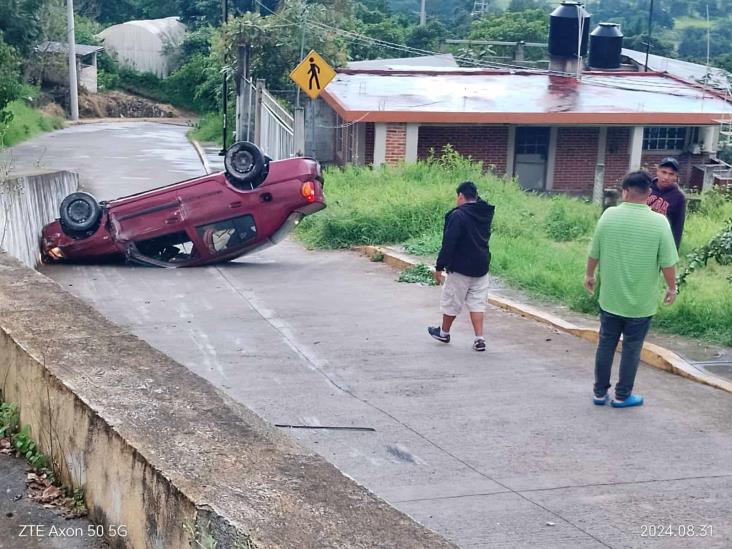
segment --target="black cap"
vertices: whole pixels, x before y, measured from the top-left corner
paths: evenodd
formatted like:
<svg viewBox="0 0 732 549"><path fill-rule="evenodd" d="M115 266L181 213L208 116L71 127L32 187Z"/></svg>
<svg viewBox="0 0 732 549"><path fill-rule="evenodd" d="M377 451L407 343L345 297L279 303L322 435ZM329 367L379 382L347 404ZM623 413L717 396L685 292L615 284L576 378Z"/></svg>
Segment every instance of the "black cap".
<svg viewBox="0 0 732 549"><path fill-rule="evenodd" d="M679 162L675 158L671 157L665 157L658 165L658 167L667 167L672 168L675 172L679 172L680 168Z"/></svg>

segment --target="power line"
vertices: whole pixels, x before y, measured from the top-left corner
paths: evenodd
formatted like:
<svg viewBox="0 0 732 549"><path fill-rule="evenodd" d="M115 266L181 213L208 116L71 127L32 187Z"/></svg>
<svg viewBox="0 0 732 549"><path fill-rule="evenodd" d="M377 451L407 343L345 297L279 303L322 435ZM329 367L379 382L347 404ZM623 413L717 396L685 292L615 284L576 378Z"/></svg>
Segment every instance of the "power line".
<svg viewBox="0 0 732 549"><path fill-rule="evenodd" d="M442 53L407 46L402 44L398 44L375 38L355 32L324 24L311 20L308 24L330 32L335 32L354 41L381 46L382 47L416 55L439 55ZM522 66L493 62L484 61L470 57L460 56L452 56L457 60L481 68L493 68L503 70L517 70L544 73L548 73L548 71L541 69L529 68ZM256 3L275 16L276 12L264 5L260 0L256 0ZM297 24L286 18L284 19L293 24Z"/></svg>

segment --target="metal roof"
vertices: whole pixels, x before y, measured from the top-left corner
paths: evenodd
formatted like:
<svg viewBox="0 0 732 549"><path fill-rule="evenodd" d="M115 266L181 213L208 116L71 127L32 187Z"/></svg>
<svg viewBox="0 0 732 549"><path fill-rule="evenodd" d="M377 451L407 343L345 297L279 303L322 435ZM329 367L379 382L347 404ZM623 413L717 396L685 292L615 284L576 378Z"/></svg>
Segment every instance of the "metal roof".
<svg viewBox="0 0 732 549"><path fill-rule="evenodd" d="M706 81L707 85L722 89L727 89L730 85L728 78L732 77L730 73L722 69L698 64L671 58L650 54L648 57L648 69L654 71L665 72L688 81L702 84ZM628 58L641 67L645 67L645 62L646 54L644 52L623 48L622 55Z"/></svg>
<svg viewBox="0 0 732 549"><path fill-rule="evenodd" d="M575 78L534 72L503 73L481 69L451 69L411 71L345 70L341 71L322 93L323 98L345 121L396 122L547 124L697 125L716 124L715 120L732 111L732 105L716 93L666 75L651 73L585 72L579 82Z"/></svg>
<svg viewBox="0 0 732 549"><path fill-rule="evenodd" d="M66 54L68 51L68 47L67 43L45 41L36 46L36 51L54 53L61 53ZM105 47L80 44L76 44L75 47L76 57L82 57L103 50Z"/></svg>

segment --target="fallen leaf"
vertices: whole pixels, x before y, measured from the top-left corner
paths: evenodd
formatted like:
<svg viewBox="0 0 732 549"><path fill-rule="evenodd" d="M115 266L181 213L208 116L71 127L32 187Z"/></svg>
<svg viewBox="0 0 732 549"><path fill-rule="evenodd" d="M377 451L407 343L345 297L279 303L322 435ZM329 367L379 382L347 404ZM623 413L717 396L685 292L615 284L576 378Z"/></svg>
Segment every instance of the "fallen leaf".
<svg viewBox="0 0 732 549"><path fill-rule="evenodd" d="M46 488L43 492L41 497L44 502L48 502L53 500L59 497L61 493L58 487L51 485Z"/></svg>

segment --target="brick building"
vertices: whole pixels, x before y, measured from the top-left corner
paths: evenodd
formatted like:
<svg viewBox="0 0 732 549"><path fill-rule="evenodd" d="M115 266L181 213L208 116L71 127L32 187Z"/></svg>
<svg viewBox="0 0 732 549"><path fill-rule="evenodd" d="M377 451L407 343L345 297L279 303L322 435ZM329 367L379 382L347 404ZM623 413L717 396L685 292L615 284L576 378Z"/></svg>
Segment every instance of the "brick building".
<svg viewBox="0 0 732 549"><path fill-rule="evenodd" d="M516 176L526 189L591 194L594 189L616 185L629 170L653 166L663 156L676 156L682 164L682 181L690 180L693 170L715 155L719 136L719 119L731 118L732 106L721 95L667 74L611 71L584 72L579 81L574 77L535 72L504 72L448 67L391 67L387 70L369 67L342 69L321 96L336 115L334 150L335 162L380 165L414 161L439 153L447 143L500 175Z"/></svg>

